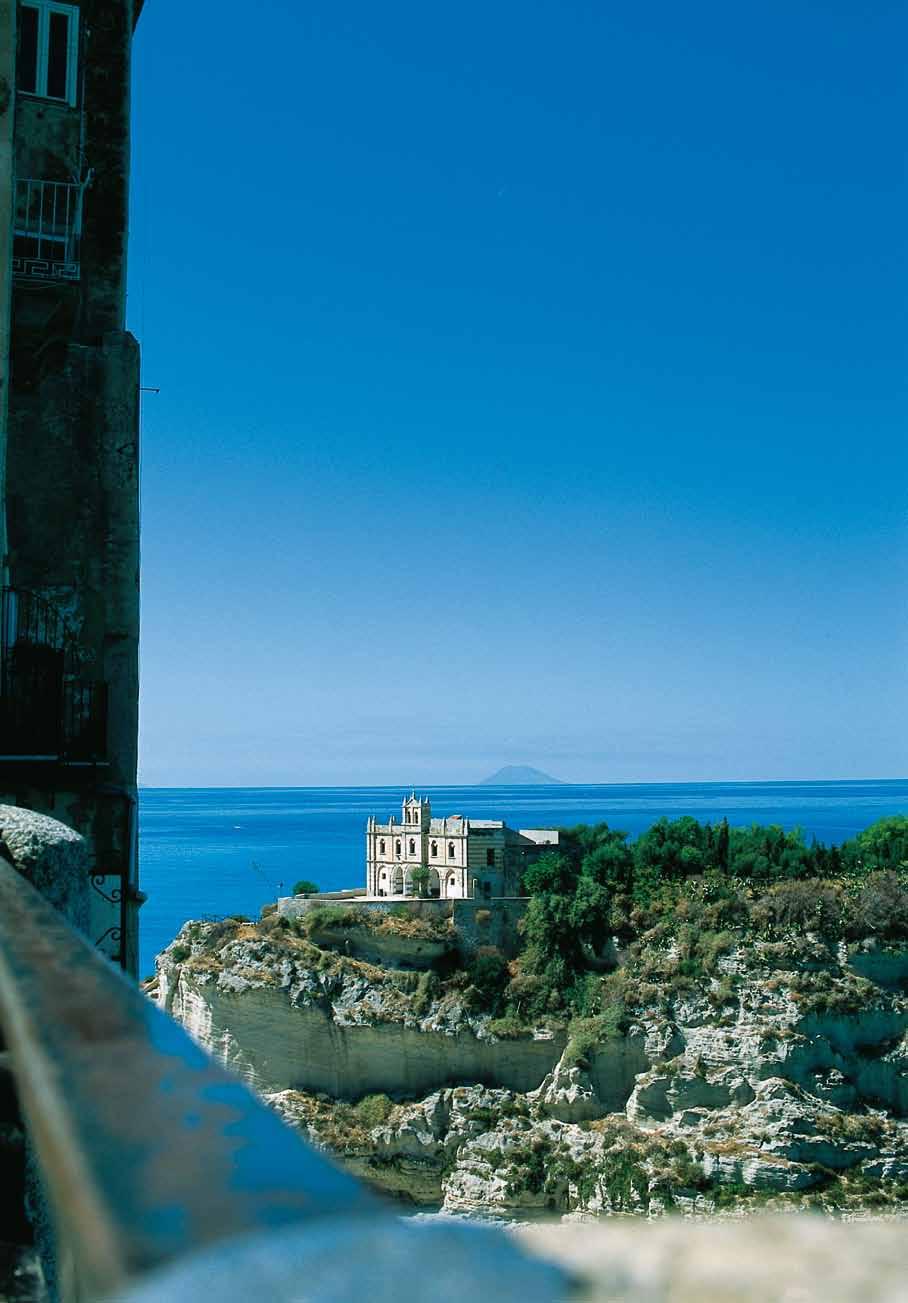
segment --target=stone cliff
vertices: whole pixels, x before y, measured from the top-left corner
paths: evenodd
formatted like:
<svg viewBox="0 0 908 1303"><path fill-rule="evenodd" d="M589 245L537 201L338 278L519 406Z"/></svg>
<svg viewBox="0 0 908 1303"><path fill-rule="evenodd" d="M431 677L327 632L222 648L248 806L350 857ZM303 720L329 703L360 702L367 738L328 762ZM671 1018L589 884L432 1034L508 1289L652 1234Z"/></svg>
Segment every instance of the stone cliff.
<svg viewBox="0 0 908 1303"><path fill-rule="evenodd" d="M456 1211L658 1212L673 1208L694 1212L763 1205L901 1209L908 1200L908 947L830 942L809 934L781 941L731 940L709 974L684 983L626 983L628 1007L620 1026L606 1017L522 1029L482 1011L464 976L393 971L317 947L304 937L259 924L188 924L160 959L152 993L207 1049L235 1068L287 1118L373 1183L413 1201Z"/></svg>

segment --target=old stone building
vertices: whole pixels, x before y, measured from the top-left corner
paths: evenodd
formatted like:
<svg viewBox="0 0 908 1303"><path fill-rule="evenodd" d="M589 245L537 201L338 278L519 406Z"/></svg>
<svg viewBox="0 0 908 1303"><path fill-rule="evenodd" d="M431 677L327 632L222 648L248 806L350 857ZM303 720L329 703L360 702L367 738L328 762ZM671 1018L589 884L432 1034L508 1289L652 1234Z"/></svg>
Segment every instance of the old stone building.
<svg viewBox="0 0 908 1303"><path fill-rule="evenodd" d="M440 818L432 817L429 799L412 795L403 801L400 822L392 816L386 824L369 817L366 833L366 884L368 897L411 897L419 895L445 899L490 898L520 895L523 868L546 849L558 844L558 831L553 829L511 829L502 821L476 820L459 814Z"/></svg>
<svg viewBox="0 0 908 1303"><path fill-rule="evenodd" d="M139 348L124 326L129 174L131 41L143 0L0 0L0 801L51 814L86 836L92 853L93 938L131 971L135 969L138 903L136 821L138 590L138 442Z"/></svg>

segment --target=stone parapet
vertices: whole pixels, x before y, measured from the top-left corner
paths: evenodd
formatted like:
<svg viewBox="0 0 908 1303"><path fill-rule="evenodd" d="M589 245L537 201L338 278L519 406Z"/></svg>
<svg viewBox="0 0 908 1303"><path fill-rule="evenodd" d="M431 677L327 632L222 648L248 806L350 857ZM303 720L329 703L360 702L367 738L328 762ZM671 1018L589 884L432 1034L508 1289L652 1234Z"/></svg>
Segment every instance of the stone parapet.
<svg viewBox="0 0 908 1303"><path fill-rule="evenodd" d="M86 841L70 828L54 819L18 806L0 805L0 853L53 905L80 931L87 932L89 921L89 856Z"/></svg>

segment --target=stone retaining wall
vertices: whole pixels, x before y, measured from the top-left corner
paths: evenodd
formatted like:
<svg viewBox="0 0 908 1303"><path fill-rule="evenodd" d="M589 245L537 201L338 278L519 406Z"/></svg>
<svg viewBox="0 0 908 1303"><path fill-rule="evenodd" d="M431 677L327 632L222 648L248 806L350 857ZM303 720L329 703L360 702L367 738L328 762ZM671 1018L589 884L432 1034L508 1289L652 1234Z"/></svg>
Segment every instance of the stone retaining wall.
<svg viewBox="0 0 908 1303"><path fill-rule="evenodd" d="M485 945L498 947L509 957L517 953L520 943L517 925L525 912L529 899L522 897L501 897L489 899L365 899L363 894L348 892L279 898L278 913L287 918L300 917L312 910L326 906L344 906L381 913L405 911L412 916L436 921L451 917L465 947L470 949Z"/></svg>

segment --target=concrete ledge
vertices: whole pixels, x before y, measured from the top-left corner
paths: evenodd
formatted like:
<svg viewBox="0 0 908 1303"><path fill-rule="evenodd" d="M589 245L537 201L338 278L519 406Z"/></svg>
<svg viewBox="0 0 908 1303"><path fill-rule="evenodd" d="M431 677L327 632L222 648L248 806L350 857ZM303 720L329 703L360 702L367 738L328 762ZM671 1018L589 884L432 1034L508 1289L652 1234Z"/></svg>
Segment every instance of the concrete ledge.
<svg viewBox="0 0 908 1303"><path fill-rule="evenodd" d="M659 1222L614 1218L595 1224L537 1226L518 1232L522 1245L555 1261L580 1278L586 1287L577 1297L590 1303L749 1303L856 1303L899 1303L908 1296L904 1279L907 1221L847 1223L819 1216L795 1214L784 1216L752 1216L733 1221L694 1222L671 1217Z"/></svg>

